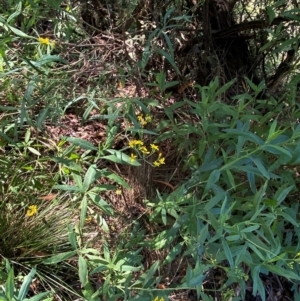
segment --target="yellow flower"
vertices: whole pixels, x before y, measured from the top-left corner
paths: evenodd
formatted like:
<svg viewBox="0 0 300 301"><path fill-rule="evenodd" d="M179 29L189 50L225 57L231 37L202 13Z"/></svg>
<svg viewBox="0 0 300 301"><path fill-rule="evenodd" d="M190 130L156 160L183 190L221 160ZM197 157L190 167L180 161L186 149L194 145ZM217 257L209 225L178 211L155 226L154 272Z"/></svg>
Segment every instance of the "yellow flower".
<svg viewBox="0 0 300 301"><path fill-rule="evenodd" d="M93 221L93 217L91 216L87 217L86 216L85 222L87 223L91 223Z"/></svg>
<svg viewBox="0 0 300 301"><path fill-rule="evenodd" d="M145 120L147 123L151 122L152 121L152 117L150 115L146 115Z"/></svg>
<svg viewBox="0 0 300 301"><path fill-rule="evenodd" d="M38 40L40 43L41 44L45 45L49 45L53 47L55 45L55 41L53 41L46 37L47 38L39 37Z"/></svg>
<svg viewBox="0 0 300 301"><path fill-rule="evenodd" d="M159 159L160 166L161 165L165 164L165 157L164 159L163 157Z"/></svg>
<svg viewBox="0 0 300 301"><path fill-rule="evenodd" d="M140 146L139 149L143 154L149 154L150 153L145 146Z"/></svg>
<svg viewBox="0 0 300 301"><path fill-rule="evenodd" d="M162 153L159 153L158 159L155 161L153 163L154 166L157 167L161 165L165 164L165 159L166 158L162 157Z"/></svg>
<svg viewBox="0 0 300 301"><path fill-rule="evenodd" d="M134 162L136 160L137 156L133 154L131 154L130 159L131 162Z"/></svg>
<svg viewBox="0 0 300 301"><path fill-rule="evenodd" d="M141 126L142 127L146 125L147 123L147 122L143 117L142 115L138 115L137 118Z"/></svg>
<svg viewBox="0 0 300 301"><path fill-rule="evenodd" d="M143 144L143 141L139 140L132 140L130 141L129 142L129 146L130 148L134 148L136 146L143 146L144 142Z"/></svg>
<svg viewBox="0 0 300 301"><path fill-rule="evenodd" d="M154 151L159 151L159 147L158 146L154 144L150 144L150 146L153 152Z"/></svg>
<svg viewBox="0 0 300 301"><path fill-rule="evenodd" d="M161 166L160 165L159 161L154 161L153 164L155 167Z"/></svg>
<svg viewBox="0 0 300 301"><path fill-rule="evenodd" d="M118 189L115 191L116 195L121 195L122 194L122 190L120 189Z"/></svg>
<svg viewBox="0 0 300 301"><path fill-rule="evenodd" d="M26 216L27 215L29 217L33 216L37 214L37 206L35 205L30 205L27 210Z"/></svg>

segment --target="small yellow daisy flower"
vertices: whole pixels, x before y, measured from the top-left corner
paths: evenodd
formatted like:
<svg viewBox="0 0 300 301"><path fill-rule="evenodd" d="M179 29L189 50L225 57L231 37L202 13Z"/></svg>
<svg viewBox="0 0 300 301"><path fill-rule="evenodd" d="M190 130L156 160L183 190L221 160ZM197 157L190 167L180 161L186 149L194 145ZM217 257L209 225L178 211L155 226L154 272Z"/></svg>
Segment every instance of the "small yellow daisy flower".
<svg viewBox="0 0 300 301"><path fill-rule="evenodd" d="M27 215L29 217L33 216L37 214L37 206L35 205L30 205L27 210L26 216Z"/></svg>
<svg viewBox="0 0 300 301"><path fill-rule="evenodd" d="M154 161L153 164L155 167L159 167L160 165L159 161Z"/></svg>
<svg viewBox="0 0 300 301"><path fill-rule="evenodd" d="M159 151L159 147L158 146L154 144L150 144L150 146L153 152L154 151Z"/></svg>
<svg viewBox="0 0 300 301"><path fill-rule="evenodd" d="M154 166L157 167L161 165L165 164L165 159L166 158L162 157L162 153L159 153L158 159L155 161L153 163Z"/></svg>
<svg viewBox="0 0 300 301"><path fill-rule="evenodd" d="M145 146L141 146L140 148L139 146L139 150L144 154L149 154L150 153Z"/></svg>
<svg viewBox="0 0 300 301"><path fill-rule="evenodd" d="M55 45L55 41L50 40L48 37L44 38L43 37L39 37L38 40L40 43L40 44L53 46Z"/></svg>
<svg viewBox="0 0 300 301"><path fill-rule="evenodd" d="M139 140L132 140L130 141L129 142L129 146L130 148L134 148L136 146L143 146L144 142L143 144L143 141Z"/></svg>
<svg viewBox="0 0 300 301"><path fill-rule="evenodd" d="M134 162L136 160L137 156L138 155L131 154L130 159L131 162Z"/></svg>
<svg viewBox="0 0 300 301"><path fill-rule="evenodd" d="M137 118L141 126L142 127L146 125L147 123L147 122L143 117L142 115L138 115Z"/></svg>
<svg viewBox="0 0 300 301"><path fill-rule="evenodd" d="M160 166L161 165L165 164L165 157L164 159L163 157L159 159Z"/></svg>

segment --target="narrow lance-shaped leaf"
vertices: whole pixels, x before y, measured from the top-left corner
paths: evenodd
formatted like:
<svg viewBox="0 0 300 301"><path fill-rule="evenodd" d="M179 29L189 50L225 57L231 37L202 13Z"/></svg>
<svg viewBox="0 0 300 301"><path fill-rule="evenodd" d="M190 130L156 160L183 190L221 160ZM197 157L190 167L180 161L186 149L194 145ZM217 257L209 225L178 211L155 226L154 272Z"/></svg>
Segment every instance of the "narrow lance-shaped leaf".
<svg viewBox="0 0 300 301"><path fill-rule="evenodd" d="M36 270L37 269L33 268L32 269L28 275L26 276L25 277L20 289L18 296L18 300L24 300L28 292L30 285L31 284L36 272Z"/></svg>
<svg viewBox="0 0 300 301"><path fill-rule="evenodd" d="M78 259L78 271L79 277L82 287L83 287L87 284L88 280L88 275L87 264L84 258L80 255Z"/></svg>
<svg viewBox="0 0 300 301"><path fill-rule="evenodd" d="M87 198L88 197L84 196L81 203L80 220L80 225L81 229L83 229L85 222L87 211Z"/></svg>
<svg viewBox="0 0 300 301"><path fill-rule="evenodd" d="M207 193L212 187L219 179L220 175L220 170L216 169L218 170L213 170L210 175L207 182L204 192L205 193Z"/></svg>
<svg viewBox="0 0 300 301"><path fill-rule="evenodd" d="M91 185L96 179L97 178L96 175L97 172L96 165L91 165L88 169L85 175L83 184L82 188L85 193L88 189L89 189Z"/></svg>
<svg viewBox="0 0 300 301"><path fill-rule="evenodd" d="M6 295L9 300L13 300L14 290L15 290L14 281L14 271L13 267L11 267L9 272L8 277L5 284L5 291Z"/></svg>

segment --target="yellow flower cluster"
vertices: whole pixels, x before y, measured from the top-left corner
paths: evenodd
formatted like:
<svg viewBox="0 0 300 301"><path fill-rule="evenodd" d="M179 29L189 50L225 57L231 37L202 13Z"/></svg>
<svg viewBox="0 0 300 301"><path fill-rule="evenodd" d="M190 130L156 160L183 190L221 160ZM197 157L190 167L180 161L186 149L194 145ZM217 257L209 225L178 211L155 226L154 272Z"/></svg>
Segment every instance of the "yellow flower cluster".
<svg viewBox="0 0 300 301"><path fill-rule="evenodd" d="M164 301L164 298L163 297L159 298L158 299L158 295L153 301Z"/></svg>
<svg viewBox="0 0 300 301"><path fill-rule="evenodd" d="M140 151L144 154L146 155L150 153L147 148L144 144L144 142L140 140L132 140L130 141L129 142L129 146L130 148L134 148ZM131 152L130 161L133 162L134 162L138 156L132 153Z"/></svg>
<svg viewBox="0 0 300 301"><path fill-rule="evenodd" d="M26 216L27 215L29 217L33 216L37 214L37 206L35 205L30 205L27 210Z"/></svg>
<svg viewBox="0 0 300 301"><path fill-rule="evenodd" d="M40 44L49 46L54 47L55 45L55 41L51 40L47 37L46 38L40 37L39 36L38 40Z"/></svg>
<svg viewBox="0 0 300 301"><path fill-rule="evenodd" d="M150 144L151 153L150 150L144 144L144 142L140 140L131 140L128 145L130 146L128 147L135 149L139 151L144 155L147 155L152 154L159 151L159 147L155 144ZM157 167L163 164L165 164L165 159L162 155L162 153L159 153L157 160L152 164L156 167ZM136 160L137 157L138 156L132 153L131 152L130 161L133 162Z"/></svg>
<svg viewBox="0 0 300 301"><path fill-rule="evenodd" d="M137 147L142 146L144 145L143 141L139 140L133 140L129 141L129 146L130 148L134 148Z"/></svg>
<svg viewBox="0 0 300 301"><path fill-rule="evenodd" d="M138 115L137 118L139 122L141 127L144 127L146 124L151 122L152 121L152 117L149 115L144 116L141 114L142 115Z"/></svg>

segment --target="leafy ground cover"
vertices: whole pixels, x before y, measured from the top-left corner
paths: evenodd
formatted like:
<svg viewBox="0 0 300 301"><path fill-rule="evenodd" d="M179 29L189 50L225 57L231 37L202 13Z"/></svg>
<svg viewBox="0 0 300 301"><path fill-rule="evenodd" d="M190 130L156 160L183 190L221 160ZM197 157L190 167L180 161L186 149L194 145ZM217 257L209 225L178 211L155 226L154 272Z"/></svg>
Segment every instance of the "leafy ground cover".
<svg viewBox="0 0 300 301"><path fill-rule="evenodd" d="M150 22L135 24L125 10L123 15L118 10L119 18L104 19L96 26L83 17L84 5L65 1L12 1L0 5L1 40L0 45L0 107L1 113L0 152L0 300L156 300L226 300L298 300L300 275L299 216L299 162L300 138L297 60L285 78L277 79L277 68L272 79L270 74L275 61L280 65L278 49L285 53L289 48L298 49L293 38L279 44L279 36L285 34L282 24L273 32L273 21L281 17L285 23L287 14L274 17L281 7L278 3L268 7L270 37L262 51L274 48L273 58L268 51L267 67L269 80L259 82L237 74L233 78L219 60L213 67L206 83L202 84L190 74L188 80L183 80L184 74L176 53L176 30L190 21L190 13L197 14L196 8L178 14L179 3L165 8L160 28ZM130 21L124 25L132 33L130 37L118 31L118 21ZM289 18L297 25L298 9L290 7ZM244 9L254 9L251 0ZM136 6L130 7L134 16Z"/></svg>

